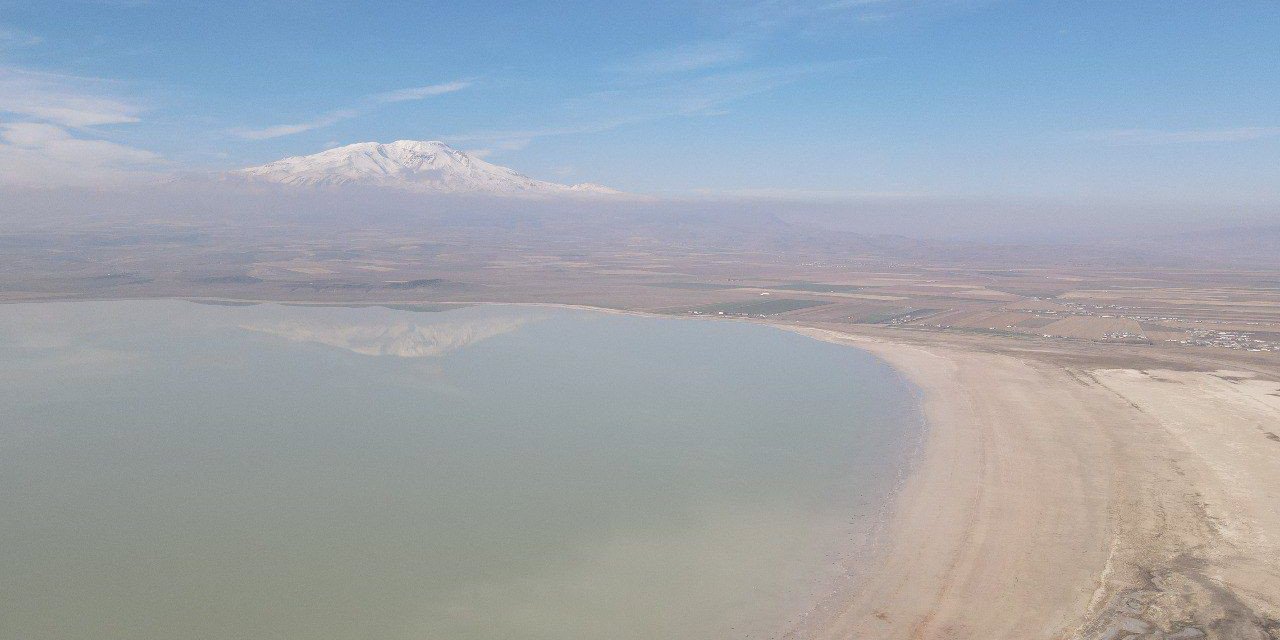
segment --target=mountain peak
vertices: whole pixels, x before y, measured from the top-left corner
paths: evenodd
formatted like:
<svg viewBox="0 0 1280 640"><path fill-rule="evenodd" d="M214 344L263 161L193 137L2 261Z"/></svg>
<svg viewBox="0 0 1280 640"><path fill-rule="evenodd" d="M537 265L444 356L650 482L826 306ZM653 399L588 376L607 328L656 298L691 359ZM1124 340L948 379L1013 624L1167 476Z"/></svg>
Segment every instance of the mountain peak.
<svg viewBox="0 0 1280 640"><path fill-rule="evenodd" d="M424 192L553 195L585 194L616 195L622 192L594 184L566 185L533 179L508 168L489 163L439 141L398 140L390 143L364 142L334 148L311 155L290 157L263 165L245 168L232 173L240 178L299 186L330 186L361 185L398 188Z"/></svg>

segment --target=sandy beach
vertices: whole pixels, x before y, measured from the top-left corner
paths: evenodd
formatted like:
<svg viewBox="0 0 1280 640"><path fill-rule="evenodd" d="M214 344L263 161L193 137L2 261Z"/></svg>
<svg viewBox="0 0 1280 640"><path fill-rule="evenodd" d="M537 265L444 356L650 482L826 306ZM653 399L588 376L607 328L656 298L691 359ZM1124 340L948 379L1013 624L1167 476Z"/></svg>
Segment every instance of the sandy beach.
<svg viewBox="0 0 1280 640"><path fill-rule="evenodd" d="M867 349L890 363L921 389L930 430L923 450L897 500L881 557L856 592L824 604L794 638L1280 638L1280 387L1273 372L1205 370L1144 370L1089 365L1086 360L1046 354L982 351L965 344L911 342L791 327L810 336Z"/></svg>

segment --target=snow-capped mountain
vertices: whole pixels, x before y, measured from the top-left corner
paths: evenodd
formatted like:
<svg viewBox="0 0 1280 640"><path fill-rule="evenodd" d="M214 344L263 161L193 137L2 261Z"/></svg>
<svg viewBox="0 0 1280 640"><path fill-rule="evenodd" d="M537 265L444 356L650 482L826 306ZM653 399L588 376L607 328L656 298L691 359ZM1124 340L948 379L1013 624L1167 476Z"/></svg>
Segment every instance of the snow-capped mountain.
<svg viewBox="0 0 1280 640"><path fill-rule="evenodd" d="M402 140L386 144L371 142L353 144L310 155L291 157L263 165L242 169L229 174L239 178L300 186L332 186L355 185L390 187L429 192L454 193L551 195L576 194L617 195L619 191L590 183L567 185L533 179L510 169L486 162L441 142Z"/></svg>

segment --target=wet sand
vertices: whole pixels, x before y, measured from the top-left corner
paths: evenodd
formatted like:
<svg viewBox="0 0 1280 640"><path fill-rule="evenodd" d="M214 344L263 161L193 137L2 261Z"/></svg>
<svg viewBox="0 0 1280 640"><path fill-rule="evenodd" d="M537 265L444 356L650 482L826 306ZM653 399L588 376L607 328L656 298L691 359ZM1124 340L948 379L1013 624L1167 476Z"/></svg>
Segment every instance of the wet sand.
<svg viewBox="0 0 1280 640"><path fill-rule="evenodd" d="M824 603L792 638L1280 638L1280 424L1280 385L1255 372L1164 371L1091 367L1070 359L991 352L958 344L901 341L790 327L808 335L869 350L893 365L921 389L929 430L925 445L897 499L879 558L856 590Z"/></svg>

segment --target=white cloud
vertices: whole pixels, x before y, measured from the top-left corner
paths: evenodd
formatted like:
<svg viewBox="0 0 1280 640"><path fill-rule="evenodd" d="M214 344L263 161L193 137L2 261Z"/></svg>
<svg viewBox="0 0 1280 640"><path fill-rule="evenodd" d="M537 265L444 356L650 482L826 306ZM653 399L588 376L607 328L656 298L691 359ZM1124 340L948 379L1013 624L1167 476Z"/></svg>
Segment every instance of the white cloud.
<svg viewBox="0 0 1280 640"><path fill-rule="evenodd" d="M29 33L7 28L0 28L0 49L25 47L37 45L43 43L43 38Z"/></svg>
<svg viewBox="0 0 1280 640"><path fill-rule="evenodd" d="M853 8L859 8L877 5L890 4L892 0L838 0L825 6L824 9L835 10L839 10Z"/></svg>
<svg viewBox="0 0 1280 640"><path fill-rule="evenodd" d="M109 80L32 71L13 67L0 66L0 112L48 122L69 127L85 127L138 122L142 107L114 95L120 84Z"/></svg>
<svg viewBox="0 0 1280 640"><path fill-rule="evenodd" d="M371 95L364 98L358 107L333 111L308 121L297 123L276 125L260 128L233 128L230 133L241 138L251 140L261 140L282 137L331 126L339 122L353 118L382 104L420 100L430 97L456 92L471 86L473 82L461 80L445 83L400 89Z"/></svg>
<svg viewBox="0 0 1280 640"><path fill-rule="evenodd" d="M371 98L377 102L388 103L420 100L429 97L460 91L471 86L473 82L467 81L456 81L452 82L402 89L376 94Z"/></svg>
<svg viewBox="0 0 1280 640"><path fill-rule="evenodd" d="M645 53L615 68L619 71L630 74L657 75L689 72L724 66L742 61L747 57L746 47L740 42L729 40L721 40L692 43Z"/></svg>
<svg viewBox="0 0 1280 640"><path fill-rule="evenodd" d="M65 139L71 137L64 129L50 124L23 122L1 125L4 133L0 133L0 139L9 144L21 147L33 147L42 146L49 143Z"/></svg>
<svg viewBox="0 0 1280 640"><path fill-rule="evenodd" d="M291 135L330 126L339 122L357 116L358 112L351 110L343 110L329 113L307 122L291 124L276 125L258 129L238 129L232 130L233 135L250 140L258 140L269 139Z"/></svg>
<svg viewBox="0 0 1280 640"><path fill-rule="evenodd" d="M489 145L483 149L486 156L498 151L512 151L524 149L534 139L552 136L599 133L642 120L611 120L559 127L501 130L484 130L468 132L443 137L450 142L479 143Z"/></svg>
<svg viewBox="0 0 1280 640"><path fill-rule="evenodd" d="M1166 144L1243 142L1276 137L1280 137L1280 127L1238 127L1234 128L1179 130L1133 129L1104 131L1087 134L1088 139L1119 145L1155 145Z"/></svg>
<svg viewBox="0 0 1280 640"><path fill-rule="evenodd" d="M890 20L917 18L970 9L992 3L996 0L795 0L783 1L765 0L756 2L724 3L719 15L722 20L747 34L816 37L847 37L851 30L862 30Z"/></svg>
<svg viewBox="0 0 1280 640"><path fill-rule="evenodd" d="M155 170L163 159L153 152L98 138L92 127L138 122L143 107L119 95L123 83L104 79L43 72L0 65L0 138L0 185L29 187L107 186L156 177Z"/></svg>
<svg viewBox="0 0 1280 640"><path fill-rule="evenodd" d="M753 95L761 94L810 77L850 69L856 64L852 61L822 64L770 67L705 74L694 77L680 76L647 82L623 84L568 101L564 106L565 111L579 116L577 121L566 125L524 129L480 130L445 136L447 140L481 145L494 149L519 150L535 139L554 136L599 133L630 125L673 117L705 117L723 115L730 104Z"/></svg>
<svg viewBox="0 0 1280 640"><path fill-rule="evenodd" d="M16 122L0 124L0 184L7 186L40 187L75 186L111 186L156 177L154 171L162 158L153 152L103 140L78 138L64 128L46 123Z"/></svg>

